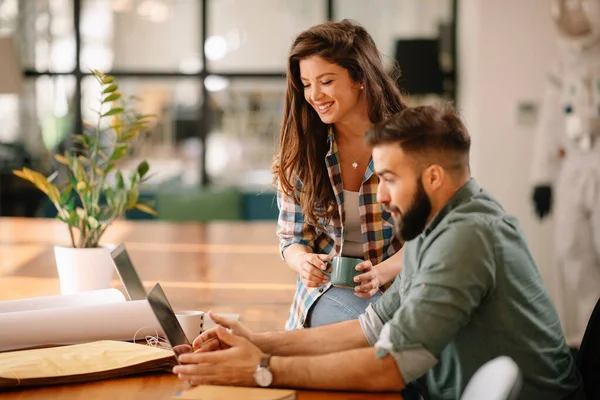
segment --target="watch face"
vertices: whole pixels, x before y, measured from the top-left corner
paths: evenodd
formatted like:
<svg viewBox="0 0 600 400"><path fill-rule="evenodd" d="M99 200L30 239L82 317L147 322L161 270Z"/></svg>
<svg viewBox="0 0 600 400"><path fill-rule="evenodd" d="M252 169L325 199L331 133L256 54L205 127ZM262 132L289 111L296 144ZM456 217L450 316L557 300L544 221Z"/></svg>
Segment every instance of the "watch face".
<svg viewBox="0 0 600 400"><path fill-rule="evenodd" d="M262 387L268 387L272 382L272 375L270 371L266 368L259 367L254 373L254 377L258 385Z"/></svg>

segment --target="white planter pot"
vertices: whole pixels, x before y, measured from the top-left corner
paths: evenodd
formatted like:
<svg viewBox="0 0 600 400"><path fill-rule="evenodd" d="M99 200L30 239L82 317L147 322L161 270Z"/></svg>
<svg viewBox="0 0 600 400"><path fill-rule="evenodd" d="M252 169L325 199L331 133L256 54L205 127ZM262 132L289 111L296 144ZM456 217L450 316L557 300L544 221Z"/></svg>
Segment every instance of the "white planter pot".
<svg viewBox="0 0 600 400"><path fill-rule="evenodd" d="M110 255L110 251L115 246L106 246L98 248L76 248L55 246L55 258L60 282L61 294L65 295L88 291L105 289L110 288L110 286L114 271L114 267Z"/></svg>

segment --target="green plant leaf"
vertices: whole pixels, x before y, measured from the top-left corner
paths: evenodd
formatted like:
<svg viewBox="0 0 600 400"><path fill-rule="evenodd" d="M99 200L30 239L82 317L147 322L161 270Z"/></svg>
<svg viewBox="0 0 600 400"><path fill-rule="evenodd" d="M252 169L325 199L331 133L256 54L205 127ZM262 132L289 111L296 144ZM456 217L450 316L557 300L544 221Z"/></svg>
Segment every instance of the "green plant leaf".
<svg viewBox="0 0 600 400"><path fill-rule="evenodd" d="M47 182L48 192L48 196L53 203L55 204L59 204L60 202L61 196L59 191L58 188L54 185L45 181Z"/></svg>
<svg viewBox="0 0 600 400"><path fill-rule="evenodd" d="M102 79L105 75L99 70L95 69L94 71L93 69L93 74Z"/></svg>
<svg viewBox="0 0 600 400"><path fill-rule="evenodd" d="M128 141L138 136L139 134L139 130L135 129L135 130L130 129L130 130L120 138L122 142L123 141Z"/></svg>
<svg viewBox="0 0 600 400"><path fill-rule="evenodd" d="M87 185L87 179L84 168L78 160L79 159L74 159L73 164L74 162L74 174L77 181L78 182L85 182ZM73 186L77 186L77 182L76 184Z"/></svg>
<svg viewBox="0 0 600 400"><path fill-rule="evenodd" d="M157 116L157 114L136 114L136 119L139 121L156 118Z"/></svg>
<svg viewBox="0 0 600 400"><path fill-rule="evenodd" d="M107 96L103 101L102 99L102 104L114 101L120 98L121 98L121 94L117 92L115 92Z"/></svg>
<svg viewBox="0 0 600 400"><path fill-rule="evenodd" d="M117 171L115 175L116 183L116 188L117 192L124 190L125 187L123 177L121 173L121 171Z"/></svg>
<svg viewBox="0 0 600 400"><path fill-rule="evenodd" d="M104 191L105 196L107 203L107 205L111 208L115 208L115 198L113 189L110 187L106 187Z"/></svg>
<svg viewBox="0 0 600 400"><path fill-rule="evenodd" d="M90 210L93 208L92 199L92 193L91 191L92 187L90 187L86 189L83 194L83 200L85 204L87 209Z"/></svg>
<svg viewBox="0 0 600 400"><path fill-rule="evenodd" d="M111 93L118 89L118 85L113 83L114 84L111 84L102 91L102 95L103 94Z"/></svg>
<svg viewBox="0 0 600 400"><path fill-rule="evenodd" d="M134 208L138 201L139 193L137 189L136 187L136 189L132 189L128 190L127 201L126 206L126 210L130 210Z"/></svg>
<svg viewBox="0 0 600 400"><path fill-rule="evenodd" d="M107 75L102 78L102 83L104 84L108 84L113 83L115 79L114 76Z"/></svg>
<svg viewBox="0 0 600 400"><path fill-rule="evenodd" d="M76 187L78 182L73 173L69 173L68 175L68 179L72 187Z"/></svg>
<svg viewBox="0 0 600 400"><path fill-rule="evenodd" d="M105 167L104 174L106 175L113 169L115 168L115 164L114 163L110 163Z"/></svg>
<svg viewBox="0 0 600 400"><path fill-rule="evenodd" d="M140 176L140 178L143 178L145 174L149 171L150 167L148 162L146 161L148 160L143 160L138 166L137 170Z"/></svg>
<svg viewBox="0 0 600 400"><path fill-rule="evenodd" d="M72 192L73 186L70 185L61 193L60 198L60 204L63 206L68 203L69 200Z"/></svg>
<svg viewBox="0 0 600 400"><path fill-rule="evenodd" d="M119 114L123 112L123 108L114 108L110 110L103 114L102 113L102 117L104 117Z"/></svg>
<svg viewBox="0 0 600 400"><path fill-rule="evenodd" d="M54 157L58 162L64 165L67 165L68 167L68 162L67 158L61 155L57 154L55 154Z"/></svg>
<svg viewBox="0 0 600 400"><path fill-rule="evenodd" d="M90 148L94 141L94 139L92 139L87 135L78 135L74 137L73 136L73 141L80 144L86 148L86 149Z"/></svg>
<svg viewBox="0 0 600 400"><path fill-rule="evenodd" d="M141 211L149 214L155 216L159 215L158 214L156 211L149 207L143 204L140 203L136 204L135 207L133 207Z"/></svg>
<svg viewBox="0 0 600 400"><path fill-rule="evenodd" d="M30 181L29 177L21 170L13 170L13 174L23 179Z"/></svg>
<svg viewBox="0 0 600 400"><path fill-rule="evenodd" d="M110 161L115 161L120 159L124 157L127 153L127 146L125 145L120 144L119 146L118 144L110 158Z"/></svg>
<svg viewBox="0 0 600 400"><path fill-rule="evenodd" d="M31 182L40 190L45 194L49 195L49 184L45 176L39 173L28 168L23 168L22 171L27 180Z"/></svg>
<svg viewBox="0 0 600 400"><path fill-rule="evenodd" d="M116 199L115 204L115 214L114 212L115 217L119 218L120 217L124 214L127 199L126 198L127 192L124 190L120 190L122 191L117 191L115 194Z"/></svg>
<svg viewBox="0 0 600 400"><path fill-rule="evenodd" d="M72 196L70 199L64 207L66 209L70 212L71 211L75 209L75 200Z"/></svg>
<svg viewBox="0 0 600 400"><path fill-rule="evenodd" d="M78 227L79 225L79 218L75 210L71 209L69 212L69 224L73 226Z"/></svg>
<svg viewBox="0 0 600 400"><path fill-rule="evenodd" d="M139 187L140 179L141 179L139 174L137 170L133 170L130 174L129 181L129 187L130 189Z"/></svg>

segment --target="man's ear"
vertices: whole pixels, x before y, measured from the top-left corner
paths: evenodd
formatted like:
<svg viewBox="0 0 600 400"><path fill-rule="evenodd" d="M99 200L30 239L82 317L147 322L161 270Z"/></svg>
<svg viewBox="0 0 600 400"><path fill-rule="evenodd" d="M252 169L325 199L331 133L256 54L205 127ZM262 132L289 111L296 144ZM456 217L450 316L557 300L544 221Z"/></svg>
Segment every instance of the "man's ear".
<svg viewBox="0 0 600 400"><path fill-rule="evenodd" d="M422 175L422 182L425 189L429 191L434 191L438 189L442 184L445 178L445 170L440 166L434 163L425 169Z"/></svg>

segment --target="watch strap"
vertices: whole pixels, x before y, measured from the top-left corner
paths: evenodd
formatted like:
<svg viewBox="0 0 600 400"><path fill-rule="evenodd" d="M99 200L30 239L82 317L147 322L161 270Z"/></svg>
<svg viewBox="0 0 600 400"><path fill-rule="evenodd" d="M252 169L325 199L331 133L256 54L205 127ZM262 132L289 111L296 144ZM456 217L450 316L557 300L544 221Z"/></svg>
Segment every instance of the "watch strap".
<svg viewBox="0 0 600 400"><path fill-rule="evenodd" d="M270 360L272 356L271 354L263 354L261 357L260 361L259 366L263 368L267 368L268 369L270 361Z"/></svg>

